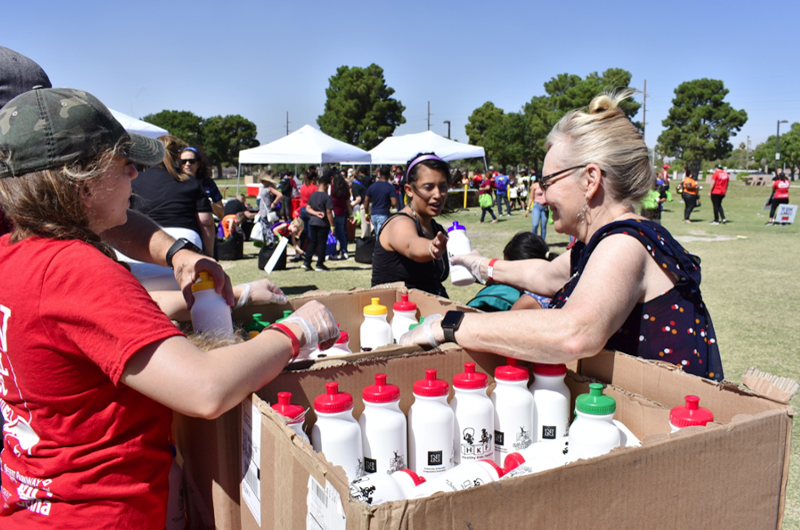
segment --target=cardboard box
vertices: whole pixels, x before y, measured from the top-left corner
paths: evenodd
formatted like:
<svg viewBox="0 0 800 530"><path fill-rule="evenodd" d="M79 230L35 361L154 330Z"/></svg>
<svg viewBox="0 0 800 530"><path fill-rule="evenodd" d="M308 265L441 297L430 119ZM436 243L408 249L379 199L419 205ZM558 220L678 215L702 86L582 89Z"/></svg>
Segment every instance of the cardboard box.
<svg viewBox="0 0 800 530"><path fill-rule="evenodd" d="M240 409L236 407L215 420L204 420L173 413L173 430L183 470L188 518L192 529L215 529L236 530L240 529L240 452ZM319 300L330 309L342 329L349 331L351 349L358 350L363 307L369 304L372 297L377 297L388 307L390 320L393 314L392 305L401 299L401 294L409 294L409 299L417 304L421 315L425 316L450 310L476 311L445 299L417 290L407 290L401 282L369 289L356 289L349 291L315 291L290 299L288 305L246 306L234 311L234 321L241 325L251 320L254 313L262 313L264 319L272 322L282 317L284 309L296 309L311 300ZM336 363L349 362L378 355L389 355L419 351L417 347L386 346L373 352L359 352L338 358ZM303 361L288 366L292 370L304 369L314 365L315 361ZM322 359L315 362L324 366L330 364L331 360Z"/></svg>
<svg viewBox="0 0 800 530"><path fill-rule="evenodd" d="M280 391L291 391L295 402L308 408L329 380L339 381L340 389L354 395L356 418L362 413L361 388L372 383L375 373L389 373L389 382L401 387L401 408L407 412L413 400L410 387L429 368L438 368L440 377L451 381L466 361L473 361L491 377L496 366L505 362L501 357L446 347L442 350L411 355L393 352L378 358L364 358L348 363L313 366L304 371L285 373L242 404L243 468L249 471L243 487L248 492L240 507L243 530L312 528L314 522L324 528L394 529L505 528L716 528L737 529L780 528L787 485L792 408L730 384L718 384L681 372L670 366L610 352L576 366L584 375L570 371L566 379L573 396L587 391L592 375L608 384L604 392L617 399L616 418L626 424L644 443L640 448L619 448L606 455L537 474L497 482L455 493L438 494L426 499L388 503L374 507L352 500L343 470L330 464L290 430L269 407ZM669 408L682 404L686 394L700 395L701 405L712 409L717 421L704 428L691 428L669 435ZM314 420L313 409L306 418L306 431Z"/></svg>

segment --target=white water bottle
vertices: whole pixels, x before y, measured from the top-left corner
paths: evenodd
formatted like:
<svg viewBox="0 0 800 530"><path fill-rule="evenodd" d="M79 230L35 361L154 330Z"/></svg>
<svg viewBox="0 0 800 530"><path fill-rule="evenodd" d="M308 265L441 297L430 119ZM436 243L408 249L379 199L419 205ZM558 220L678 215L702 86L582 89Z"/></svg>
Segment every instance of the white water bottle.
<svg viewBox="0 0 800 530"><path fill-rule="evenodd" d="M182 478L182 470L175 460L176 452L175 447L170 445L173 456L173 460L168 477L169 489L168 496L167 509L166 530L184 530L186 527L186 520L184 504L184 490Z"/></svg>
<svg viewBox="0 0 800 530"><path fill-rule="evenodd" d="M415 488L411 498L416 499L426 497L438 492L460 491L499 480L504 474L504 470L497 465L493 460L484 459L466 462L456 466L439 477L429 481Z"/></svg>
<svg viewBox="0 0 800 530"><path fill-rule="evenodd" d="M292 394L289 392L278 392L278 403L272 405L272 409L286 418L287 425L299 436L306 441L310 443L309 438L302 429L305 416L305 409L301 406L290 403Z"/></svg>
<svg viewBox="0 0 800 530"><path fill-rule="evenodd" d="M408 331L410 326L419 323L416 316L417 310L417 304L413 302L409 301L409 294L401 294L401 301L393 304L393 316L391 325L393 336L393 342L397 345L401 336Z"/></svg>
<svg viewBox="0 0 800 530"><path fill-rule="evenodd" d="M448 238L447 247L448 257L451 258L455 255L467 254L472 252L471 244L469 239L466 234L466 228L456 220L448 229ZM452 284L456 286L467 286L474 283L475 279L467 268L462 265L451 265L450 270L450 279Z"/></svg>
<svg viewBox="0 0 800 530"><path fill-rule="evenodd" d="M688 394L685 398L685 406L674 407L670 413L670 425L672 433L684 428L691 426L704 426L708 423L714 421L713 413L708 409L699 406L699 397Z"/></svg>
<svg viewBox="0 0 800 530"><path fill-rule="evenodd" d="M612 422L616 406L614 398L602 394L603 385L599 383L590 383L590 393L579 395L576 399L576 411L577 417L570 427L568 438L569 444L569 458L570 462L580 459L590 458L604 454L619 446L621 442L620 429Z"/></svg>
<svg viewBox="0 0 800 530"><path fill-rule="evenodd" d="M195 301L191 309L191 319L194 332L208 334L227 339L234 339L233 325L230 307L221 295L215 291L215 282L207 272L199 272L200 280L191 286Z"/></svg>
<svg viewBox="0 0 800 530"><path fill-rule="evenodd" d="M490 397L494 407L494 437L495 462L503 468L506 455L510 453L523 450L531 445L533 432L533 396L527 387L528 379L528 371L517 366L517 360L509 357L505 366L498 366L495 370L495 378L496 386Z"/></svg>
<svg viewBox="0 0 800 530"><path fill-rule="evenodd" d="M427 479L439 475L454 466L454 414L447 402L449 387L448 382L437 379L437 369L426 369L426 379L416 381L413 386L414 402L410 408L408 417L409 431L408 445L409 449L409 468Z"/></svg>
<svg viewBox="0 0 800 530"><path fill-rule="evenodd" d="M472 362L464 363L465 371L454 376L453 383L455 394L450 404L454 412L455 420L455 428L454 439L456 448L455 453L455 464L471 461L494 458L494 408L492 402L486 393L488 384L488 378L486 374L475 372L476 363Z"/></svg>
<svg viewBox="0 0 800 530"><path fill-rule="evenodd" d="M366 351L371 351L379 347L392 344L393 340L392 329L387 320L388 311L386 306L380 304L380 299L377 297L372 297L370 305L365 306L363 310L364 320L360 328L360 334L361 350Z"/></svg>
<svg viewBox="0 0 800 530"><path fill-rule="evenodd" d="M424 483L425 479L408 469L402 469L390 474L378 473L369 474L354 481L350 485L350 495L357 500L372 505L377 505L387 502L410 499L416 487Z"/></svg>
<svg viewBox="0 0 800 530"><path fill-rule="evenodd" d="M570 462L568 452L569 447L568 438L559 438L554 440L546 440L533 444L524 450L519 452L510 453L505 460L504 470L506 473L502 478L506 479L536 473L565 465Z"/></svg>
<svg viewBox="0 0 800 530"><path fill-rule="evenodd" d="M567 370L564 364L551 364L535 363L533 367L534 380L529 387L534 401L533 432L535 436L534 442L567 436L570 414L570 392L564 380Z"/></svg>
<svg viewBox="0 0 800 530"><path fill-rule="evenodd" d="M312 429L312 444L315 451L324 453L328 461L343 468L350 482L364 475L361 429L358 423L353 416L353 403L352 396L348 393L339 393L337 382L330 382L326 385L326 393L316 397L314 401L314 408L317 414L317 420Z"/></svg>
<svg viewBox="0 0 800 530"><path fill-rule="evenodd" d="M361 426L365 473L387 474L407 468L407 421L405 415L399 407L400 399L400 392L397 386L387 384L387 374L375 374L375 384L364 388L362 395L365 404L365 408L358 421Z"/></svg>

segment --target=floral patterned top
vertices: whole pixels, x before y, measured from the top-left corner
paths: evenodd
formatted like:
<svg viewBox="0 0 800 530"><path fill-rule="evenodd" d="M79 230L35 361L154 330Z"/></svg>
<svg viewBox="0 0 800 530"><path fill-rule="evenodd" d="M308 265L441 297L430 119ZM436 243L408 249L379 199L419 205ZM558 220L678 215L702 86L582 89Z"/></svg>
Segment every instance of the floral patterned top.
<svg viewBox="0 0 800 530"><path fill-rule="evenodd" d="M606 348L616 350L646 359L665 361L682 366L685 372L720 381L724 378L716 336L710 316L703 301L699 286L701 280L700 259L690 254L661 226L649 220L630 219L610 223L597 232L587 244L577 241L571 251L571 278L553 298L549 307L562 308L577 285L594 249L606 237L613 234L625 234L637 239L663 268L677 276L678 281L673 288L652 300L642 304L637 304L621 327L607 342Z"/></svg>

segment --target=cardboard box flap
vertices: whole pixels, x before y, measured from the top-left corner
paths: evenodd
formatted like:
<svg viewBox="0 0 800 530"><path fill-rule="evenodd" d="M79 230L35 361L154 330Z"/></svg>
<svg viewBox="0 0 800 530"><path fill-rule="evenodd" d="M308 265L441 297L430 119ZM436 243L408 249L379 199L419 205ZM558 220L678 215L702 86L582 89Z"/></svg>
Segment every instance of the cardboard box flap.
<svg viewBox="0 0 800 530"><path fill-rule="evenodd" d="M774 401L787 404L797 391L799 386L797 382L789 378L772 375L759 370L754 367L747 368L742 377L742 381L744 385L763 396Z"/></svg>

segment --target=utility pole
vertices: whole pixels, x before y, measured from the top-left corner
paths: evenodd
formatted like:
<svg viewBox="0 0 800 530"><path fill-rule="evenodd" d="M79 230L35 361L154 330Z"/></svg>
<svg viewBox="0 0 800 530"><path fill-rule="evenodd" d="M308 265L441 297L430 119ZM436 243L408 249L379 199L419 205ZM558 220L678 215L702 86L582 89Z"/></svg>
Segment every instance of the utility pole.
<svg viewBox="0 0 800 530"><path fill-rule="evenodd" d="M286 115L286 134L288 137L289 133L289 113L287 110Z"/></svg>
<svg viewBox="0 0 800 530"><path fill-rule="evenodd" d="M427 122L427 130L430 131L430 101L428 101L428 105Z"/></svg>
<svg viewBox="0 0 800 530"><path fill-rule="evenodd" d="M776 160L776 168L775 174L778 175L780 156L779 142L780 140L780 124L789 122L786 120L778 120L777 123L776 146L776 154L775 158Z"/></svg>
<svg viewBox="0 0 800 530"><path fill-rule="evenodd" d="M644 82L643 103L643 115L642 130L643 142L645 138L646 122L646 103L647 91L646 87L647 83L645 78Z"/></svg>
<svg viewBox="0 0 800 530"><path fill-rule="evenodd" d="M450 130L451 122L448 120L443 121L444 124L447 124L447 138L450 139Z"/></svg>
<svg viewBox="0 0 800 530"><path fill-rule="evenodd" d="M749 172L750 156L750 137L748 134L747 138L746 151L746 168Z"/></svg>

